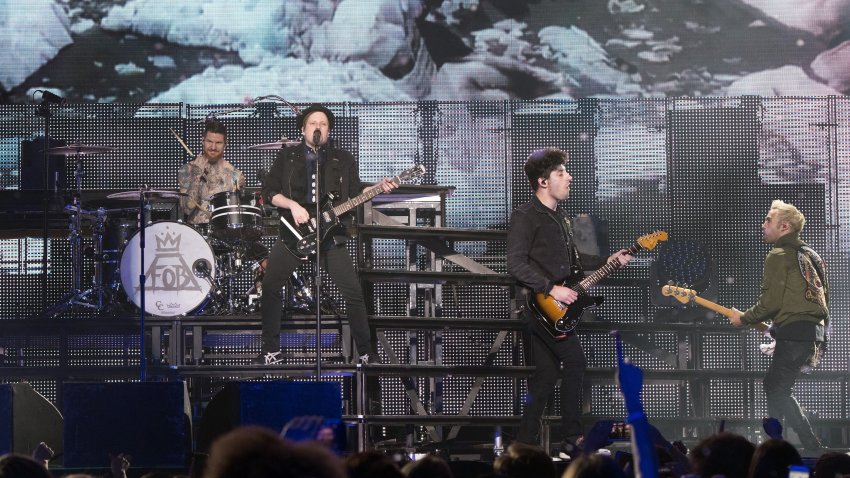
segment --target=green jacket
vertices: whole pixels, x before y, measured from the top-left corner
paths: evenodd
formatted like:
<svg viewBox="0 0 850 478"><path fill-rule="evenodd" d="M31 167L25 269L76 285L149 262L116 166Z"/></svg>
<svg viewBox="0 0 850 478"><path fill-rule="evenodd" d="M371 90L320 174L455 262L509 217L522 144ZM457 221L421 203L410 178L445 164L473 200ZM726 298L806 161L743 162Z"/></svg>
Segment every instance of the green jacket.
<svg viewBox="0 0 850 478"><path fill-rule="evenodd" d="M800 270L797 255L797 249L806 243L799 239L799 233L789 233L777 240L765 260L760 296L756 304L743 313L741 319L742 323L750 325L771 320L778 328L796 321L805 321L823 325L828 311L817 303L806 299L807 284Z"/></svg>

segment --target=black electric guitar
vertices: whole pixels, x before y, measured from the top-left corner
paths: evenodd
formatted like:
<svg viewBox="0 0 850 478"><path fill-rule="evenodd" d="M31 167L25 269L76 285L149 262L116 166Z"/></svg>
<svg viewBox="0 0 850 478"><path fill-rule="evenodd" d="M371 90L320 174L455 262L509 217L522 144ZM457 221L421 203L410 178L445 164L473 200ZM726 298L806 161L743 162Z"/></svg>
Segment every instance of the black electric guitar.
<svg viewBox="0 0 850 478"><path fill-rule="evenodd" d="M357 196L337 204L332 203L337 198L329 193L322 202L321 211L321 220L319 230L321 237L317 237L317 222L314 211L310 210L311 217L305 224L296 224L290 215L281 215L280 219L283 226L281 230L281 237L288 250L297 256L304 257L316 254L317 245L323 243L329 238L338 234L344 227L340 220L341 216L383 192L383 188L377 183ZM426 172L423 165L415 165L389 180L397 185L411 180L421 176Z"/></svg>
<svg viewBox="0 0 850 478"><path fill-rule="evenodd" d="M612 261L603 266L591 274L582 278L581 274L575 274L560 284L577 292L579 297L572 304L566 304L555 299L550 295L542 293L528 294L528 307L534 312L537 319L554 338L563 338L577 327L586 309L600 305L605 297L591 296L587 294L588 290L602 279L618 268L619 264ZM664 231L657 231L640 237L627 251L629 255L633 255L640 250L644 249L649 250L653 249L659 241L667 241L668 233Z"/></svg>

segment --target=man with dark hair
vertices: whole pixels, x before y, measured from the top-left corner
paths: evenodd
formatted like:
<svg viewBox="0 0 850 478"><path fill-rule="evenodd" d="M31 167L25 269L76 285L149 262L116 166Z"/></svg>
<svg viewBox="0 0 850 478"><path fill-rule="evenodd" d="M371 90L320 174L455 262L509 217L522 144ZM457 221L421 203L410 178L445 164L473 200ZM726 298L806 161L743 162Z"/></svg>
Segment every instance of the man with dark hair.
<svg viewBox="0 0 850 478"><path fill-rule="evenodd" d="M334 114L323 105L315 104L302 111L296 122L303 135L303 142L300 146L283 149L276 158L264 181L263 196L268 204L276 206L292 227L308 223L311 216L305 205L318 202L326 193L337 193L335 203L357 196L363 187L359 174L357 163L351 153L329 144L329 136L334 124ZM320 249L321 265L333 279L345 300L346 310L359 360L365 363L374 363L378 361L374 339L368 323L366 306L357 273L345 245L346 236L337 236L323 244ZM273 364L281 362L280 337L282 288L292 273L303 261L279 239L271 249L262 285L263 294L261 300L262 324L262 352L256 362L263 364ZM380 184L386 193L397 186L384 178ZM291 235L290 231L282 224L281 235ZM317 162L319 173L318 181L315 174Z"/></svg>
<svg viewBox="0 0 850 478"><path fill-rule="evenodd" d="M801 368L811 370L818 362L826 339L825 328L828 318L828 286L824 261L798 237L805 224L805 217L796 207L780 200L774 200L762 226L764 241L773 245L765 260L761 292L756 304L744 312L734 308L730 321L736 327L753 326L770 320L776 341L772 360L763 381L768 414L777 419L784 418L789 426L794 429L807 451L816 451L822 448L804 411L792 394L794 384L801 373Z"/></svg>
<svg viewBox="0 0 850 478"><path fill-rule="evenodd" d="M318 478L344 478L346 474L341 460L320 444L313 442L296 444L282 440L279 436L270 430L259 426L245 426L233 430L216 439L211 448L207 466L204 474L205 478L263 478L267 477Z"/></svg>
<svg viewBox="0 0 850 478"><path fill-rule="evenodd" d="M203 152L192 160L183 165L178 171L179 191L188 194L180 198L180 211L188 224L208 224L210 220L209 198L216 193L241 190L245 184L245 178L242 172L236 169L233 165L222 157L226 146L226 128L224 124L214 119L206 120L203 138Z"/></svg>
<svg viewBox="0 0 850 478"><path fill-rule="evenodd" d="M730 432L722 432L703 439L690 451L689 457L693 474L702 478L709 478L717 476L736 477L746 477L756 447L744 437Z"/></svg>
<svg viewBox="0 0 850 478"><path fill-rule="evenodd" d="M507 242L507 271L518 283L518 299L530 293L544 293L565 304L572 304L578 297L578 292L559 284L571 276L603 266L607 262L618 261L618 267L624 266L633 258L623 249L607 258L580 253L576 247L569 218L558 207L560 201L566 200L569 196L572 177L566 170L567 153L561 149L547 148L532 152L525 164L525 171L534 194L530 201L516 209L511 216ZM586 360L578 338L574 333L553 337L529 310L524 310L522 316L529 333L532 362L536 369L528 380L528 398L517 437L518 441L531 444L537 443L541 419L547 402L560 375L561 378L562 447L568 454L582 435L581 412L580 406L583 376L586 368Z"/></svg>

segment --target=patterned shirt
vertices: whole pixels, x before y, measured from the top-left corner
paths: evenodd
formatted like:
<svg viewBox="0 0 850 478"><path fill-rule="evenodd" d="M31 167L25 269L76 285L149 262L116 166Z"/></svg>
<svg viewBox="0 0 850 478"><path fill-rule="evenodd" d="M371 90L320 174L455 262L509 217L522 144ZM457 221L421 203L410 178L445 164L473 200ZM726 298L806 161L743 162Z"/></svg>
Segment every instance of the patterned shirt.
<svg viewBox="0 0 850 478"><path fill-rule="evenodd" d="M210 222L209 198L216 193L227 191L243 190L245 183L244 174L223 158L214 163L209 163L206 157L199 154L195 159L182 166L178 171L178 180L180 191L189 195L180 198L180 208L189 224L202 224Z"/></svg>

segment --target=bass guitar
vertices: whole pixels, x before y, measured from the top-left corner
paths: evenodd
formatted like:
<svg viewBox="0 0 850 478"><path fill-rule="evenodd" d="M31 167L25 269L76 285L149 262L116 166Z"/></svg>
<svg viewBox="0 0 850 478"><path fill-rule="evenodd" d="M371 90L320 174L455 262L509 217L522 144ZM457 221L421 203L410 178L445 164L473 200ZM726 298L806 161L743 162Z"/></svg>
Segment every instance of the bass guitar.
<svg viewBox="0 0 850 478"><path fill-rule="evenodd" d="M716 303L698 296L694 290L671 284L664 285L661 291L663 296L668 297L672 297L684 305L692 302L707 309L711 310L728 318L730 318L734 315L732 310ZM757 323L752 327L756 330L763 333L769 331L769 326L763 323Z"/></svg>
<svg viewBox="0 0 850 478"><path fill-rule="evenodd" d="M577 327L586 309L600 305L605 297L591 296L586 293L595 284L618 268L620 264L614 261L608 263L584 278L574 275L560 284L577 292L579 297L572 304L566 304L545 293L528 294L528 307L534 312L537 319L552 336L559 339L564 338ZM667 241L668 233L664 231L657 231L640 237L627 251L630 256L643 249L650 250L654 248L659 241Z"/></svg>
<svg viewBox="0 0 850 478"><path fill-rule="evenodd" d="M332 203L336 198L333 194L329 194L322 200L320 223L316 219L314 211L309 211L312 217L305 223L297 225L293 219L282 214L280 218L283 227L281 231L281 238L288 250L297 256L307 257L316 253L317 246L323 243L329 238L338 234L344 227L340 219L341 216L383 192L382 185L378 184L366 189L357 196L336 204ZM416 165L391 178L390 182L398 185L422 176L425 172L424 166ZM317 229L321 236L317 238Z"/></svg>

